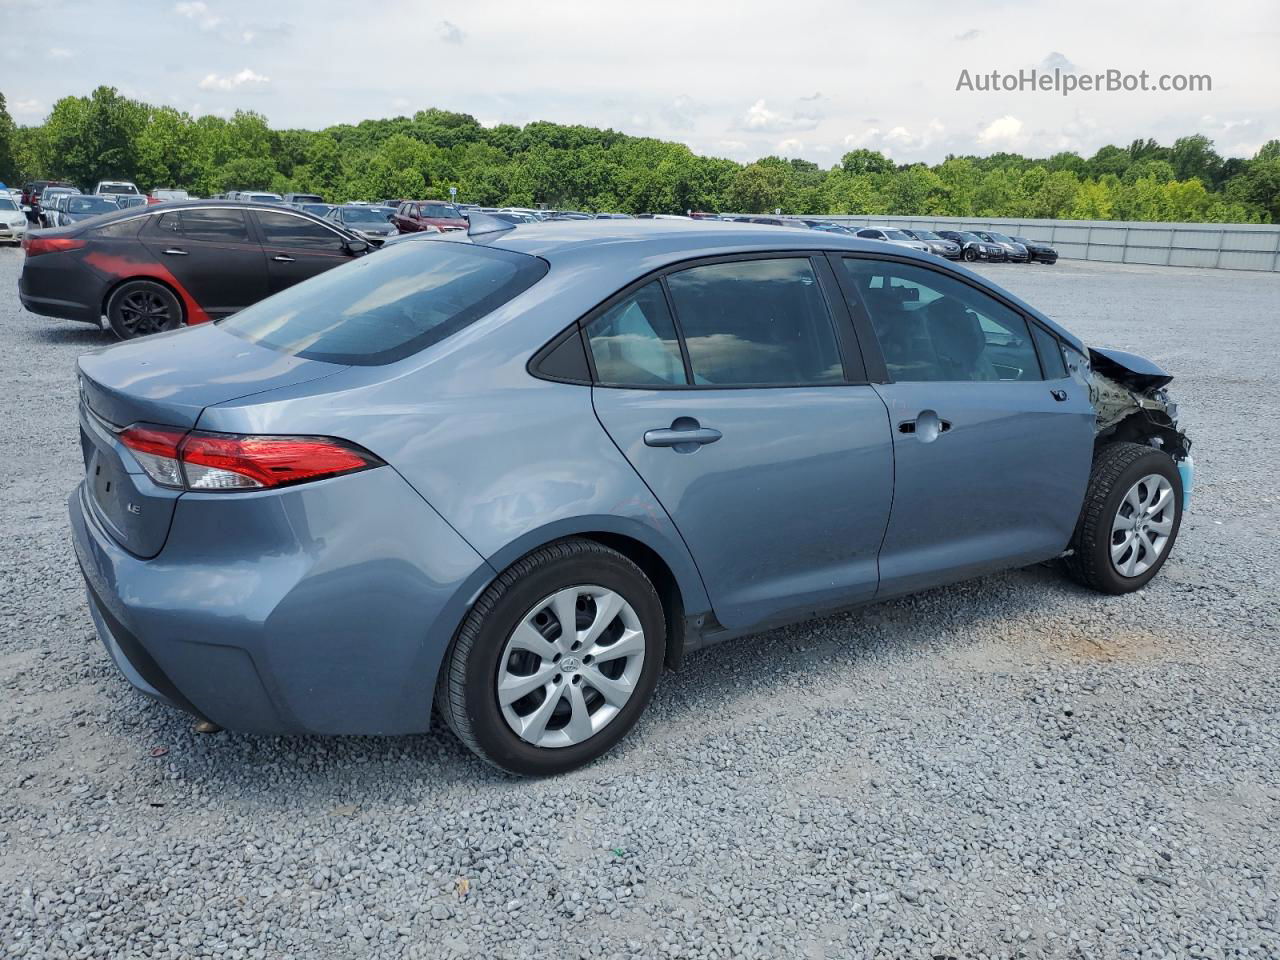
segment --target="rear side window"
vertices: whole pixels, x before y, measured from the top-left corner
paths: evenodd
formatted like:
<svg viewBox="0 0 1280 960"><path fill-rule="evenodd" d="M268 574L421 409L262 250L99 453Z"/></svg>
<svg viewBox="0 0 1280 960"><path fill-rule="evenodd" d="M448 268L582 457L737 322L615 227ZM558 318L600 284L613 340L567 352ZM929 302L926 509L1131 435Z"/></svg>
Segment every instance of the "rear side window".
<svg viewBox="0 0 1280 960"><path fill-rule="evenodd" d="M652 386L657 385L682 385L687 382L678 338L660 281L653 281L609 308L587 326L587 334L598 382L608 385Z"/></svg>
<svg viewBox="0 0 1280 960"><path fill-rule="evenodd" d="M667 281L679 326L685 339L695 385L740 386L843 383L844 373L830 313L812 265L807 256L714 263L669 274Z"/></svg>
<svg viewBox="0 0 1280 960"><path fill-rule="evenodd" d="M245 242L249 239L247 227L242 210L225 208L206 208L179 211L182 232L188 239L227 242ZM169 214L165 214L161 226L167 226Z"/></svg>
<svg viewBox="0 0 1280 960"><path fill-rule="evenodd" d="M535 257L460 243L442 241L404 244L352 261L266 299L218 323L223 330L263 346L300 357L340 364L375 365L397 361L442 340L488 314L532 286L547 273L547 263Z"/></svg>

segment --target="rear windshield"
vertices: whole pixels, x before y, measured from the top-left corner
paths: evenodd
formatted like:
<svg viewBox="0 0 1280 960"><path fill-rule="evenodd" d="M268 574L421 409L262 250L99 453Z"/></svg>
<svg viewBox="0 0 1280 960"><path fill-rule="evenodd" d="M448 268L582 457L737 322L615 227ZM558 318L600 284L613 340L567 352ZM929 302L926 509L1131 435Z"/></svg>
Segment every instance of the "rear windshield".
<svg viewBox="0 0 1280 960"><path fill-rule="evenodd" d="M68 201L66 210L70 213L99 213L114 212L121 209L116 203L101 196L73 196Z"/></svg>
<svg viewBox="0 0 1280 960"><path fill-rule="evenodd" d="M421 213L422 217L430 218L449 219L462 219L462 215L458 209L452 205L446 204L425 203L421 205Z"/></svg>
<svg viewBox="0 0 1280 960"><path fill-rule="evenodd" d="M373 253L307 281L249 307L218 324L222 329L260 345L304 358L341 364L376 365L397 361L446 338L498 308L537 282L548 270L545 262L535 257L448 241L405 243Z"/></svg>

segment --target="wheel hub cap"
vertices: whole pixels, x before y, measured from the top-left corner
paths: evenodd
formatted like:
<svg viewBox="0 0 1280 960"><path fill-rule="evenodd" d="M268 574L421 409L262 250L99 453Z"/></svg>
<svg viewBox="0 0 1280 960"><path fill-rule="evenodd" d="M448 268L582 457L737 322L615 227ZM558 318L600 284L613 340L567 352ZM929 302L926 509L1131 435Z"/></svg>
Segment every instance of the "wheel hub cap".
<svg viewBox="0 0 1280 960"><path fill-rule="evenodd" d="M1157 562L1167 547L1176 515L1177 503L1171 483L1161 474L1150 474L1136 482L1121 501L1113 521L1110 548L1110 556L1113 567L1121 576L1131 578L1143 575Z"/></svg>
<svg viewBox="0 0 1280 960"><path fill-rule="evenodd" d="M505 643L498 665L496 695L505 722L522 740L540 747L553 748L571 746L589 739L611 722L632 697L642 675L646 640L636 611L620 594L606 587L591 584L564 588L538 602L525 614Z"/></svg>

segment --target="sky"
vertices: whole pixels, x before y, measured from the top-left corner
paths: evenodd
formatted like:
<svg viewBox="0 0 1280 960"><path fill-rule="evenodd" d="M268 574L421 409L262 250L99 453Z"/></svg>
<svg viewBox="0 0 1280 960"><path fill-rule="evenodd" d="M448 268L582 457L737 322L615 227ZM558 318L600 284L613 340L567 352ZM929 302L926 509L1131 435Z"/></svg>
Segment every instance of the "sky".
<svg viewBox="0 0 1280 960"><path fill-rule="evenodd" d="M576 0L377 0L373 2L318 0L0 0L0 24L32 23L35 29L8 29L0 45L0 88L17 123L39 123L57 98L108 84L133 97L199 114L255 109L275 127L321 127L437 107L471 114L486 125L544 120L592 125L687 143L695 152L745 161L771 154L808 159L827 167L858 146L880 150L899 162L938 162L950 153L985 155L1004 150L1040 157L1067 149L1090 155L1101 145L1151 137L1166 144L1187 133L1204 133L1228 156L1249 156L1280 130L1280 2L1239 0L1226 4L1018 0L737 2ZM963 76L1056 69L1077 77L1105 72L1209 75L1211 91L1058 92L957 90Z"/></svg>

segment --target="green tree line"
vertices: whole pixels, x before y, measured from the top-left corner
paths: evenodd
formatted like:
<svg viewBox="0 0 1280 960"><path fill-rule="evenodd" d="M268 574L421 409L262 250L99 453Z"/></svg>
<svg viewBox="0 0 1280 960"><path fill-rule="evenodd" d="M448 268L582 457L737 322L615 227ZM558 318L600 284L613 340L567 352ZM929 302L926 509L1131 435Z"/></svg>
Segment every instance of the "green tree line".
<svg viewBox="0 0 1280 960"><path fill-rule="evenodd" d="M331 126L323 130L272 129L262 114L239 110L231 117L200 116L131 99L104 85L85 97L62 97L40 125L15 126L0 95L0 178L12 184L35 178L59 178L90 187L100 179L130 179L145 190L178 186L203 197L239 188L318 193L333 201L394 197L443 198L455 186L461 200L488 205L539 206L636 213L705 210L757 213L780 209L793 214L869 214L1219 222L1280 222L1280 140L1269 141L1252 158L1223 158L1205 135L1188 135L1165 147L1151 139L1102 148L1089 158L1065 151L1043 159L1002 152L988 156L950 156L939 164L897 164L874 150L852 150L828 170L806 160L766 157L748 164L697 155L684 145L592 127L541 122L485 127L469 115L428 108L407 116Z"/></svg>

